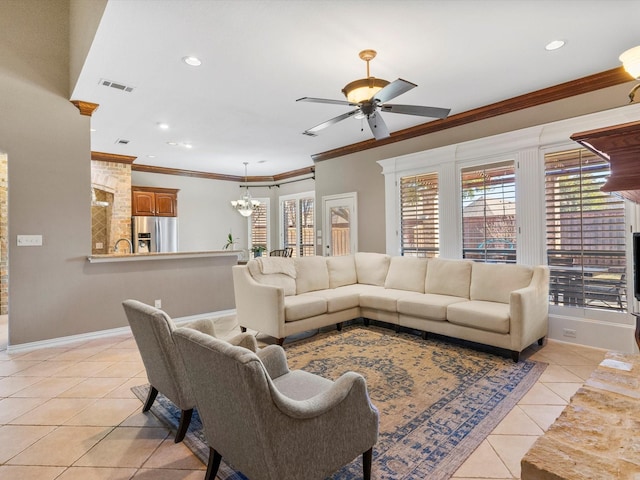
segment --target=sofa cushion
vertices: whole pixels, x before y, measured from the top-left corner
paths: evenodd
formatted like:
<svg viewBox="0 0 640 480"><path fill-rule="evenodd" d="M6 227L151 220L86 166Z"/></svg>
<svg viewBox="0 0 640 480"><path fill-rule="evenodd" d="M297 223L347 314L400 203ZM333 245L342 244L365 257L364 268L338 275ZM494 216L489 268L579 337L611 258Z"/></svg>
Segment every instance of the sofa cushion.
<svg viewBox="0 0 640 480"><path fill-rule="evenodd" d="M390 262L390 256L383 254L367 252L357 252L355 255L355 260L358 283L371 285L384 286Z"/></svg>
<svg viewBox="0 0 640 480"><path fill-rule="evenodd" d="M355 284L358 282L355 264L355 260L353 255L347 255L343 256L326 257L326 260L329 277L329 288L336 288L347 285Z"/></svg>
<svg viewBox="0 0 640 480"><path fill-rule="evenodd" d="M424 293L425 281L427 266L427 259L414 257L397 256L391 258L390 263L384 285L387 288L397 289Z"/></svg>
<svg viewBox="0 0 640 480"><path fill-rule="evenodd" d="M447 306L447 319L450 323L496 333L507 334L510 330L510 308L509 304L495 302L479 301L470 301L466 302L456 303Z"/></svg>
<svg viewBox="0 0 640 480"><path fill-rule="evenodd" d="M293 258L279 257L259 257L254 260L258 264L261 273L266 274L279 274L277 273L285 274L293 278L296 278L296 272Z"/></svg>
<svg viewBox="0 0 640 480"><path fill-rule="evenodd" d="M424 318L431 320L444 321L447 319L447 307L454 303L469 301L463 298L443 295L429 294L416 294L397 299L397 309L398 313L415 317Z"/></svg>
<svg viewBox="0 0 640 480"><path fill-rule="evenodd" d="M525 265L497 264L474 263L472 268L470 294L471 300L480 300L506 303L510 303L510 293L515 290L526 287L530 285L533 273L533 268Z"/></svg>
<svg viewBox="0 0 640 480"><path fill-rule="evenodd" d="M426 275L425 292L428 293L445 295L469 299L471 276L472 262L464 260L452 260L446 259L434 258L429 260Z"/></svg>
<svg viewBox="0 0 640 480"><path fill-rule="evenodd" d="M259 263L254 259L248 261L247 267L251 275L255 281L261 284L274 286L283 288L285 296L292 296L296 294L296 279L284 273L276 273L266 274L262 273Z"/></svg>
<svg viewBox="0 0 640 480"><path fill-rule="evenodd" d="M324 299L327 304L327 312L332 313L349 309L354 308L359 306L360 296L359 292L345 290L341 288L336 289L320 290L319 291L309 292L308 295L313 296L318 296Z"/></svg>
<svg viewBox="0 0 640 480"><path fill-rule="evenodd" d="M319 256L309 256L303 257L293 258L296 269L296 290L297 294L313 291L327 289L329 288L329 276L325 257Z"/></svg>
<svg viewBox="0 0 640 480"><path fill-rule="evenodd" d="M364 308L368 308L388 311L393 312L397 312L397 299L414 294L403 290L387 289L380 288L379 290L360 294L360 306Z"/></svg>
<svg viewBox="0 0 640 480"><path fill-rule="evenodd" d="M289 322L303 319L327 313L327 303L325 299L319 296L313 296L309 294L300 294L295 296L285 297L285 304L284 308L285 314L285 322Z"/></svg>

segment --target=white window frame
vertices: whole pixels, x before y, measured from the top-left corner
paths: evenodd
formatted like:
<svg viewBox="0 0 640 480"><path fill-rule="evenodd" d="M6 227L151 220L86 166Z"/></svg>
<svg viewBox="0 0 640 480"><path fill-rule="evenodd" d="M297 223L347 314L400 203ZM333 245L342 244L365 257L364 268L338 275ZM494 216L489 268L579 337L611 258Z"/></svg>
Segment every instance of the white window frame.
<svg viewBox="0 0 640 480"><path fill-rule="evenodd" d="M279 197L278 219L279 233L279 243L278 248L283 248L284 244L285 226L283 220L283 205L285 201L294 200L296 201L296 214L299 218L299 213L300 199L313 198L314 203L313 214L314 233L317 225L316 219L317 209L317 203L315 191L308 191L295 194L284 195ZM297 217L296 228L296 255L299 255L301 246L300 241L301 237L300 227L301 229L300 219ZM315 250L315 234L314 237L314 255L318 253Z"/></svg>

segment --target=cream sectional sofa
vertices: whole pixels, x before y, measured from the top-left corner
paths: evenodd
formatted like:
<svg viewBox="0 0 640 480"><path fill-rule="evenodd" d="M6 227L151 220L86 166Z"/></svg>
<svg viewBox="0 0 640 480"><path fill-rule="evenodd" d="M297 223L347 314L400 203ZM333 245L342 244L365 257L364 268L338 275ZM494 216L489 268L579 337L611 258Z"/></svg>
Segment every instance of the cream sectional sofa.
<svg viewBox="0 0 640 480"><path fill-rule="evenodd" d="M376 320L423 331L444 335L509 350L514 360L518 362L520 352L537 340L540 344L547 334L549 275L548 267L479 263L463 260L429 259L410 257L392 257L384 254L360 252L350 256L330 257L317 256L297 258L273 257L250 260L246 265L233 266L235 300L239 325L244 329L249 328L277 338L280 344L289 335L334 324L340 328L342 322L358 318Z"/></svg>

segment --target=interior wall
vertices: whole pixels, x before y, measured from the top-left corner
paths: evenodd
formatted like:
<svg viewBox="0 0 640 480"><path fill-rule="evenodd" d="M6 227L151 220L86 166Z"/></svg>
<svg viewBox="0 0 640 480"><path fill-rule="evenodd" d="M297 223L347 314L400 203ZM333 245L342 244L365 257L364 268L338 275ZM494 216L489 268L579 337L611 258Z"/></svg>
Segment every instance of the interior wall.
<svg viewBox="0 0 640 480"><path fill-rule="evenodd" d="M136 268L131 264L92 265L87 260L91 244L90 188L90 117L80 115L69 99L69 0L2 0L0 4L0 150L8 156L9 208L9 275L12 283L9 292L9 346L127 326L121 303L125 298L136 298L145 301L162 298L164 307L174 318L234 308L230 267L236 257L226 257L216 260L149 262ZM43 246L16 246L19 234L42 235Z"/></svg>
<svg viewBox="0 0 640 480"><path fill-rule="evenodd" d="M6 315L8 312L8 289L9 285L8 270L8 159L6 154L0 153L0 315Z"/></svg>
<svg viewBox="0 0 640 480"><path fill-rule="evenodd" d="M385 253L386 249L384 213L385 212L384 181L381 168L376 162L371 150L359 154L332 159L316 163L316 230L322 230L323 213L322 208L322 196L353 192L357 192L358 236L358 251L369 252ZM316 246L316 254L322 255L321 246Z"/></svg>

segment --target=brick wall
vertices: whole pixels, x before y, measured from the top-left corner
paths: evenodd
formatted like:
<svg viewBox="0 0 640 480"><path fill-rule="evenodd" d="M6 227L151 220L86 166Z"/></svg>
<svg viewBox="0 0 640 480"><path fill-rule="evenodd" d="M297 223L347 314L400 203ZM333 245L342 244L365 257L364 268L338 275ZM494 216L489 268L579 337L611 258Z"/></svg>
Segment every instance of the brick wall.
<svg viewBox="0 0 640 480"><path fill-rule="evenodd" d="M99 161L92 161L92 186L96 194L97 200L110 202L108 207L92 206L92 254L112 253L114 244L118 239L123 238L131 239L131 168L129 164ZM95 248L98 243L103 243L103 248Z"/></svg>

